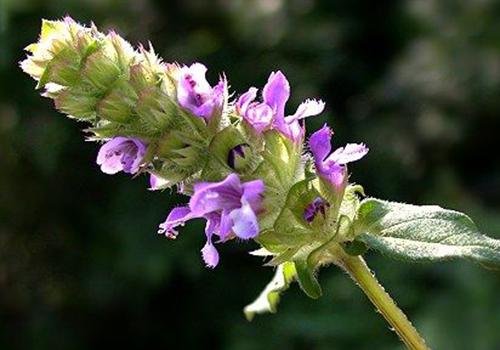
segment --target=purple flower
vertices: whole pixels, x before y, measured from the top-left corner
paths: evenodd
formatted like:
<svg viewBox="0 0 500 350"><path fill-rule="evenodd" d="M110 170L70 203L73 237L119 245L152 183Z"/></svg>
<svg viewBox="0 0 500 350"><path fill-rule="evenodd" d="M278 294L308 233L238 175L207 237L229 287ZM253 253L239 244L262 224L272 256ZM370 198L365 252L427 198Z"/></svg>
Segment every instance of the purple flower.
<svg viewBox="0 0 500 350"><path fill-rule="evenodd" d="M290 95L290 85L283 73L279 71L271 73L265 86L262 93L263 102L254 102L258 90L254 87L252 87L238 99L236 106L239 113L243 116L244 120L252 126L259 133L270 128L274 128L295 142L301 142L304 135L304 129L300 122L301 119L320 114L324 108L324 102L317 100L307 100L301 104L293 115L285 117L285 107Z"/></svg>
<svg viewBox="0 0 500 350"><path fill-rule="evenodd" d="M221 241L225 241L234 236L244 239L255 238L259 232L257 216L261 209L264 184L262 180L257 180L241 183L238 175L233 173L227 176L223 181L212 183L208 182L195 184L194 193L189 202L189 206L178 207L172 210L165 221L160 226L158 233L165 234L173 239L177 234L175 227L184 225L186 221L195 218L205 218L207 222L205 230L207 241L202 250L202 256L207 266L213 268L218 264L219 256L217 251L212 242L212 236L217 235Z"/></svg>
<svg viewBox="0 0 500 350"><path fill-rule="evenodd" d="M217 85L213 89L207 81L205 76L207 69L202 63L195 63L190 66L184 66L180 68L180 74L177 85L177 97L180 105L187 109L195 115L209 120L216 111L222 111L225 91L227 86L227 82L225 78L221 77Z"/></svg>
<svg viewBox="0 0 500 350"><path fill-rule="evenodd" d="M114 137L114 138L102 145L98 153L97 160L97 164L100 165L102 171L107 174L114 174L120 171L127 173L134 174L138 171L142 160L146 152L146 146L140 139L124 137Z"/></svg>
<svg viewBox="0 0 500 350"><path fill-rule="evenodd" d="M256 102L254 101L257 95L258 88L251 87L247 92L240 96L236 105L238 111L246 122L258 133L261 133L271 127L274 116L274 113L272 109L266 102Z"/></svg>
<svg viewBox="0 0 500 350"><path fill-rule="evenodd" d="M318 214L325 216L327 208L330 206L328 202L323 199L323 198L318 196L305 208L304 213L304 219L309 223L311 223L317 215Z"/></svg>
<svg viewBox="0 0 500 350"><path fill-rule="evenodd" d="M368 153L369 149L363 144L348 144L344 147L339 148L329 155L331 151L331 141L332 131L326 124L321 129L312 134L309 140L309 146L313 155L317 172L321 177L329 182L337 188L341 188L346 179L346 164L360 159Z"/></svg>

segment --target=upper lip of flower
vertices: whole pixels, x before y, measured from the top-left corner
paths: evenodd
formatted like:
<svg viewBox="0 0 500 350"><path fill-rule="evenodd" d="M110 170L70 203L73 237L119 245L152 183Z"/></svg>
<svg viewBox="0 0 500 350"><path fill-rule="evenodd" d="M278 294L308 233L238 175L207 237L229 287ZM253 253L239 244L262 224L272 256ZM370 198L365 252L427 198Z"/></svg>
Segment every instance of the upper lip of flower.
<svg viewBox="0 0 500 350"><path fill-rule="evenodd" d="M184 66L180 68L180 72L177 84L177 97L180 105L190 111L197 116L209 119L217 108L222 108L227 82L223 75L217 84L212 88L205 78L207 69L202 63L194 63L190 66Z"/></svg>
<svg viewBox="0 0 500 350"><path fill-rule="evenodd" d="M303 128L300 124L299 120L320 114L324 109L325 105L323 101L319 100L309 99L300 104L296 112L292 115L285 117L285 106L290 96L290 86L288 81L285 76L281 71L271 73L262 91L262 98L263 102L253 102L257 95L257 88L252 87L237 100L236 107L237 111L242 115L245 120L260 132L265 129L271 127L276 129L289 138L296 142L300 142L304 134Z"/></svg>
<svg viewBox="0 0 500 350"><path fill-rule="evenodd" d="M331 150L331 138L333 133L331 129L325 124L321 129L312 134L309 140L309 146L312 153L317 170L320 176L328 178L332 182L338 185L339 179L344 171L345 165L348 163L356 161L364 157L369 151L365 144L353 144L355 143L348 144L344 147L340 147L330 154Z"/></svg>

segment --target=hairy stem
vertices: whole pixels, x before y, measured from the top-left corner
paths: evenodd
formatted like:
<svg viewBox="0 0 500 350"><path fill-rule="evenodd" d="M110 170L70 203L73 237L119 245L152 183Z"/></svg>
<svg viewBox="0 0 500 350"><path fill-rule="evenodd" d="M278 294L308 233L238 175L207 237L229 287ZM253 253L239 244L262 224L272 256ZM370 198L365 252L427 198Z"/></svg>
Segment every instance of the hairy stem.
<svg viewBox="0 0 500 350"><path fill-rule="evenodd" d="M361 256L351 256L344 254L337 263L340 267L344 269L363 291L366 295L397 333L408 349L415 350L429 350L424 340L417 331L400 308L396 304L378 281Z"/></svg>

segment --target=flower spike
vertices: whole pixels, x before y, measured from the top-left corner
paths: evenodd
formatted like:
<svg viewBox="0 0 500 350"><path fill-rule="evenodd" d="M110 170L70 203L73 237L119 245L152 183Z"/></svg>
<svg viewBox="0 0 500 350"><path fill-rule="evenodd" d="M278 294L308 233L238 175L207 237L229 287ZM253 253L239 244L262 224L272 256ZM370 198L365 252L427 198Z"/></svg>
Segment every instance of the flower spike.
<svg viewBox="0 0 500 350"><path fill-rule="evenodd" d="M149 174L150 190L157 190L175 186L179 192L190 197L188 203L172 209L157 232L173 239L178 236L178 229L191 219L202 218L206 220L205 243L201 249L201 255L206 267L215 268L220 260L216 245L233 239L253 240L261 246L257 253L270 259L266 264L276 267L276 275L263 292L244 312L250 320L255 313L275 312L280 293L295 280L311 299L321 296L321 288L316 278L318 268L335 263L355 279L405 342L424 350L425 343L378 283L360 256L370 247L388 256L411 261L439 261L454 258L465 258L490 267L500 267L500 241L481 234L470 218L464 214L434 206L418 206L365 198L362 186L348 183L347 164L363 158L369 151L364 144L348 144L331 152L332 130L326 125L311 135L308 149L304 149L305 118L321 114L326 106L322 100L306 99L291 116L286 114L286 105L290 97L290 84L282 71L272 72L258 97L258 89L252 86L235 101L229 101L228 82L223 74L214 87L206 79L207 67L200 63L185 65L163 63L150 44L148 50L141 46L135 49L115 32L100 33L94 25L85 26L68 17L58 21L43 21L39 41L27 47L28 56L19 66L36 81L44 96L55 101L55 108L69 117L89 124L90 140L103 142L97 154L97 163L104 173Z"/></svg>

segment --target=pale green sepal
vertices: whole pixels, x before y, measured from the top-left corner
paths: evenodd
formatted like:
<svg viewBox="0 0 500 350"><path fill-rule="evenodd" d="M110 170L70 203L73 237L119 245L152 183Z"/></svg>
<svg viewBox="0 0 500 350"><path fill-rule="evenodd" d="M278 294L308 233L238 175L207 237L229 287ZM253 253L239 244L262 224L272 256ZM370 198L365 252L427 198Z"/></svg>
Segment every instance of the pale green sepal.
<svg viewBox="0 0 500 350"><path fill-rule="evenodd" d="M263 154L263 157L274 165L277 174L284 185L292 184L300 175L300 163L301 159L300 156L302 152L301 144L297 145L287 138L280 134L274 131L270 131L265 134L266 149L270 151Z"/></svg>
<svg viewBox="0 0 500 350"><path fill-rule="evenodd" d="M138 98L137 96L129 84L125 82L121 82L120 84L116 84L114 88L109 91L97 104L96 108L98 116L103 119L113 121L120 123L128 123L134 116L134 109L137 103Z"/></svg>
<svg viewBox="0 0 500 350"><path fill-rule="evenodd" d="M79 89L66 89L57 94L57 96L54 100L56 108L61 112L67 114L71 117L82 120L88 120L96 117L96 111L95 109L98 99L87 92L87 91Z"/></svg>
<svg viewBox="0 0 500 350"><path fill-rule="evenodd" d="M96 51L86 58L84 67L81 74L86 80L89 83L99 92L105 92L112 87L112 84L117 80L121 73L120 67L102 51Z"/></svg>
<svg viewBox="0 0 500 350"><path fill-rule="evenodd" d="M37 89L43 88L49 82L65 86L70 86L75 84L80 78L80 64L81 56L75 48L68 46L65 47L59 52L47 63L44 71L37 85Z"/></svg>
<svg viewBox="0 0 500 350"><path fill-rule="evenodd" d="M288 261L291 261L294 256L298 251L300 248L298 245L297 247L289 248L287 249L283 252L275 256L268 262L263 265L265 266L278 266Z"/></svg>
<svg viewBox="0 0 500 350"><path fill-rule="evenodd" d="M276 272L273 278L257 298L250 304L245 307L243 311L248 321L252 320L256 314L271 313L276 313L278 304L280 299L280 293L287 289L297 274L293 263L285 263L277 267Z"/></svg>
<svg viewBox="0 0 500 350"><path fill-rule="evenodd" d="M280 254L289 248L283 244L281 239L278 234L272 229L267 229L260 232L259 234L255 239L255 241L266 249L270 251L274 254Z"/></svg>
<svg viewBox="0 0 500 350"><path fill-rule="evenodd" d="M264 257L273 256L274 254L266 249L265 248L262 248L249 252L250 255L255 256L259 256Z"/></svg>
<svg viewBox="0 0 500 350"><path fill-rule="evenodd" d="M56 34L57 34L65 27L65 23L61 21L56 21L52 20L42 19L41 31L40 36L40 40L42 40L46 39L50 36Z"/></svg>

